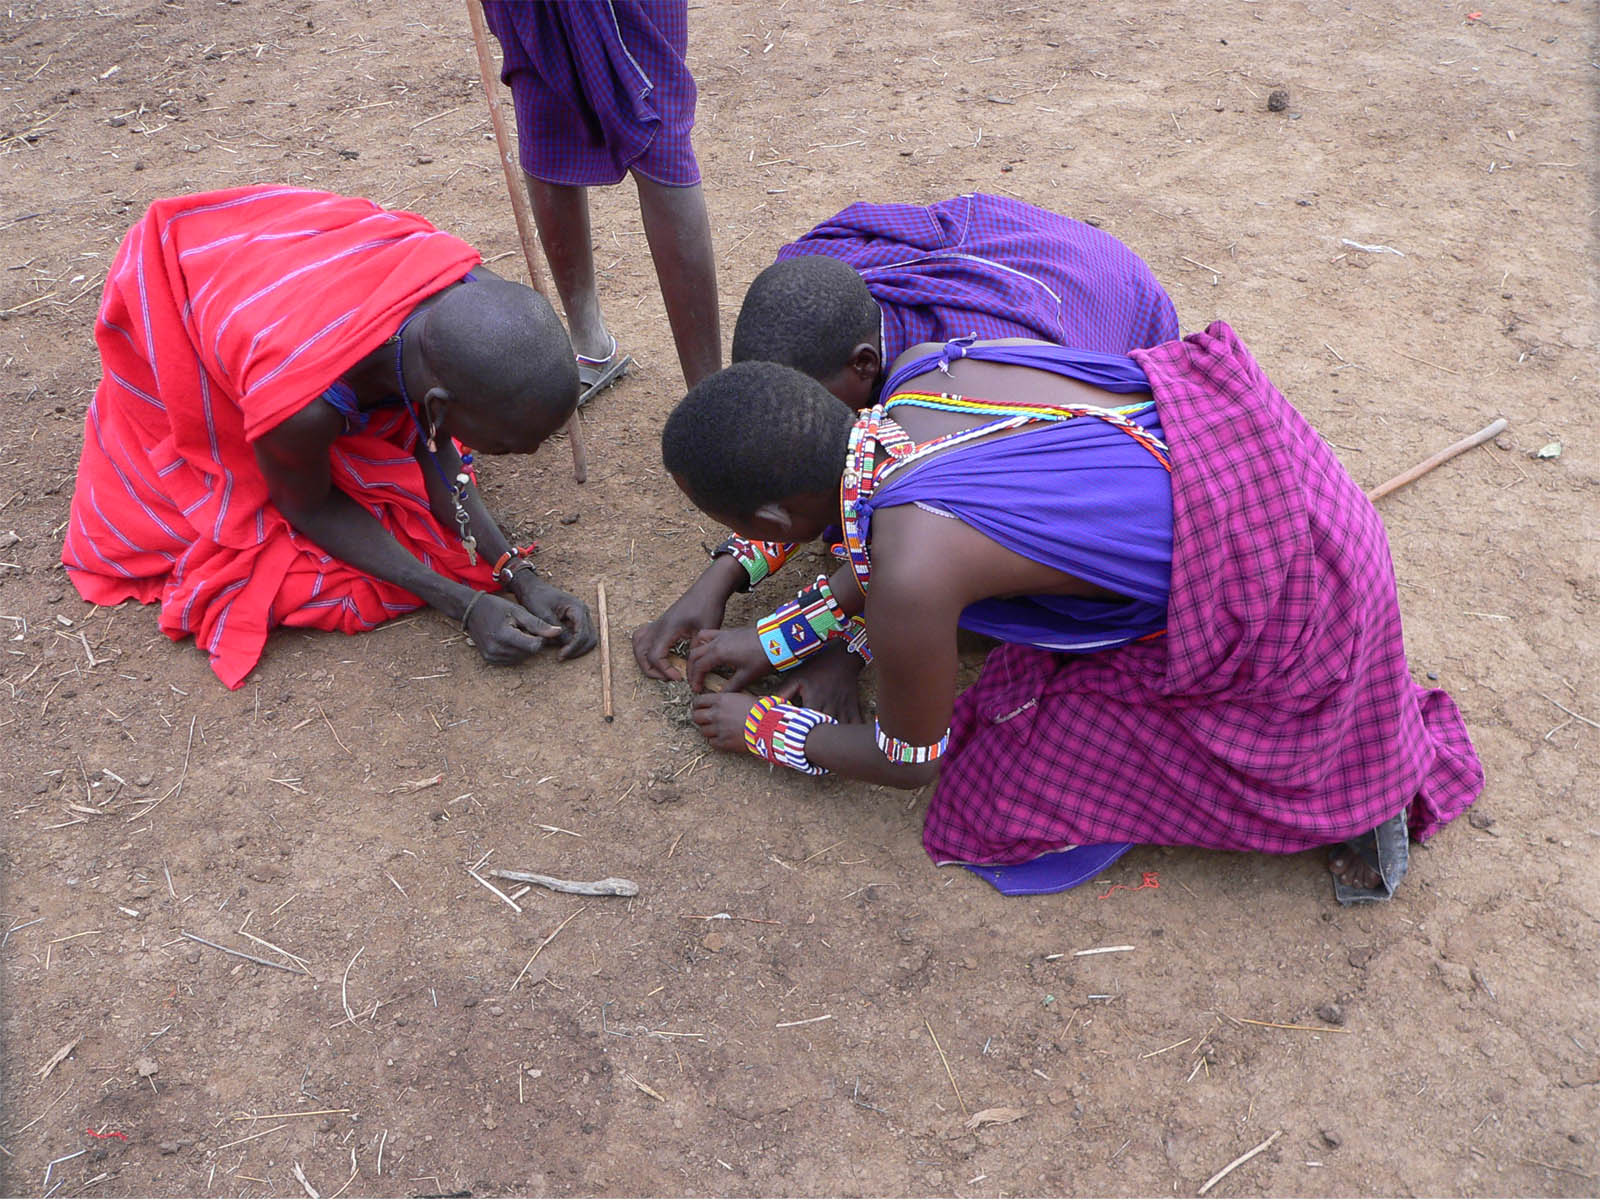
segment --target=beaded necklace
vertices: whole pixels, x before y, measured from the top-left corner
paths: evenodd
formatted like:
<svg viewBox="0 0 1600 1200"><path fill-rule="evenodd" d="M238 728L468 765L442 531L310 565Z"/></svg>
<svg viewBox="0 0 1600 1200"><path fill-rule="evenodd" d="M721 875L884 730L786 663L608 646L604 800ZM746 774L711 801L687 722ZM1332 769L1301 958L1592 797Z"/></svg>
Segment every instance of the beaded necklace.
<svg viewBox="0 0 1600 1200"><path fill-rule="evenodd" d="M1104 421L1125 433L1150 452L1167 471L1172 471L1166 444L1130 419L1129 414L1148 408L1152 400L1112 408L992 401L946 393L902 392L862 414L850 432L841 484L841 523L844 544L857 584L865 595L870 581L870 553L861 526L861 507L891 475L936 452L1037 421L1058 422L1089 416ZM992 415L998 419L916 444L887 412L900 404L953 412Z"/></svg>

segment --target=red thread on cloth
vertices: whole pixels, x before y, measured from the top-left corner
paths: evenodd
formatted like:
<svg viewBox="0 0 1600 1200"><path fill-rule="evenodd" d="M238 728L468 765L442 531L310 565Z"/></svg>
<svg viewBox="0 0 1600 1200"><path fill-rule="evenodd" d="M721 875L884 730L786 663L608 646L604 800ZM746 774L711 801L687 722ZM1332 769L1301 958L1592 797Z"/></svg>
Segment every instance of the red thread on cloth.
<svg viewBox="0 0 1600 1200"><path fill-rule="evenodd" d="M128 1138L125 1133L118 1131L97 1132L91 1127L85 1129L85 1131L88 1136L99 1139L110 1139L114 1138L127 1142Z"/></svg>
<svg viewBox="0 0 1600 1200"><path fill-rule="evenodd" d="M1118 890L1139 891L1147 888L1159 889L1158 873L1153 871L1142 872L1142 880L1140 884L1134 887L1118 883L1113 885L1105 892L1099 895L1099 899L1104 900Z"/></svg>

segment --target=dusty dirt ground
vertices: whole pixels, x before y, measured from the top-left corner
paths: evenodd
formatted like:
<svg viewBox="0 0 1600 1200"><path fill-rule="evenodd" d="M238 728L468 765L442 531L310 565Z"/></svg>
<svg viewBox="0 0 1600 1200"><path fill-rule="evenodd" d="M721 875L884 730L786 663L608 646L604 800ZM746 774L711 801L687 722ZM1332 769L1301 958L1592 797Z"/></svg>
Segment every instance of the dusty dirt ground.
<svg viewBox="0 0 1600 1200"><path fill-rule="evenodd" d="M424 613L362 638L280 633L242 690L225 692L193 646L163 639L151 611L88 609L56 566L85 408L98 377L90 330L101 279L120 236L153 197L253 181L302 182L419 210L518 274L516 243L459 4L17 2L0 19L0 649L4 848L2 1189L8 1194L301 1195L294 1164L321 1193L1188 1194L1235 1156L1283 1131L1212 1194L1595 1194L1600 1187L1600 804L1597 587L1594 2L1333 4L726 3L694 5L691 39L726 338L745 284L783 242L849 202L999 191L1096 221L1140 250L1173 293L1186 331L1225 316L1367 485L1504 414L1510 432L1386 501L1415 671L1437 676L1464 708L1490 777L1479 805L1422 851L1396 904L1340 911L1319 854L1278 859L1144 848L1093 884L1054 898L1008 899L922 855L919 798L771 773L748 758L703 756L678 695L636 674L626 640L700 569L709 530L660 471L656 436L680 383L631 188L594 197L607 312L640 369L586 412L592 480L575 486L562 444L486 473L507 528L543 539L542 567L587 597L606 579L617 651L618 721L598 716L598 659L489 670L441 619ZM641 882L633 902L528 894L519 916L465 873L486 864ZM309 976L267 969L179 939L181 930L283 961L240 929L305 958ZM963 1112L999 1107L1022 1119L968 1131Z"/></svg>

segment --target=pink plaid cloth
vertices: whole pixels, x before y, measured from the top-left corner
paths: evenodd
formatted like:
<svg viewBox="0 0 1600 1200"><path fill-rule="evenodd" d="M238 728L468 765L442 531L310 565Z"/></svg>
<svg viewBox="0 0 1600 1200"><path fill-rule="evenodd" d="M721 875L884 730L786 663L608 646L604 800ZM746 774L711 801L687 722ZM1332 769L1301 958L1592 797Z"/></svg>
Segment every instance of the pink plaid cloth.
<svg viewBox="0 0 1600 1200"><path fill-rule="evenodd" d="M1409 803L1411 833L1423 840L1472 804L1485 779L1460 713L1445 691L1415 685L1406 664L1393 568L1380 516L1312 427L1276 390L1232 330L1220 321L1201 334L1131 354L1146 370L1171 450L1174 528L1168 636L1089 656L1068 656L1008 644L992 652L980 678L957 702L949 751L925 822L924 845L935 860L1014 864L1068 845L1120 841L1287 853L1339 842L1374 827Z"/></svg>

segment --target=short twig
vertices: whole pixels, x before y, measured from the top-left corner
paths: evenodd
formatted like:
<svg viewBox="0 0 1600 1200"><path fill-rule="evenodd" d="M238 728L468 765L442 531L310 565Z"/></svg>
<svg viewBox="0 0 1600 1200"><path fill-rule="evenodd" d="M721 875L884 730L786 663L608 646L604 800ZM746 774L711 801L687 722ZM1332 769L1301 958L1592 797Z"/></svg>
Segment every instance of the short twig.
<svg viewBox="0 0 1600 1200"><path fill-rule="evenodd" d="M320 1194L306 1178L300 1163L297 1161L292 1164L292 1173L295 1178L302 1186L310 1200L321 1200Z"/></svg>
<svg viewBox="0 0 1600 1200"><path fill-rule="evenodd" d="M633 881L617 877L609 877L592 882L571 881L534 873L510 870L494 869L488 873L496 878L537 885L554 891L585 896L609 896L632 897L639 894L639 885Z"/></svg>
<svg viewBox="0 0 1600 1200"><path fill-rule="evenodd" d="M347 1018L352 1025L357 1025L357 1017L348 1004L347 993L348 976L354 964L364 950L364 945L354 954L344 970L341 979L341 1004Z"/></svg>
<svg viewBox="0 0 1600 1200"><path fill-rule="evenodd" d="M1540 696L1572 718L1596 729L1600 729L1600 723L1576 712L1550 697L1541 691Z"/></svg>
<svg viewBox="0 0 1600 1200"><path fill-rule="evenodd" d="M1231 1172L1268 1148L1282 1135L1282 1129L1276 1131L1266 1140L1229 1163L1206 1181L1199 1190L1198 1195L1205 1196L1212 1187Z"/></svg>
<svg viewBox="0 0 1600 1200"><path fill-rule="evenodd" d="M508 991L513 991L522 978L531 967L540 954L555 938L569 922L586 910L586 906L577 910L564 919L537 947L514 981Z"/></svg>
<svg viewBox="0 0 1600 1200"><path fill-rule="evenodd" d="M523 912L523 908L503 892L485 879L472 867L468 867L467 872L472 878L499 898L519 914Z"/></svg>
<svg viewBox="0 0 1600 1200"><path fill-rule="evenodd" d="M180 931L180 936L226 953L264 966L297 975L309 975L308 971L278 963L219 944L185 931Z"/></svg>
<svg viewBox="0 0 1600 1200"><path fill-rule="evenodd" d="M938 1053L958 1102L965 1116L971 1116L970 1112L965 1103L954 1077L946 1056L929 1022L925 1019L925 1026L928 1030Z"/></svg>
<svg viewBox="0 0 1600 1200"><path fill-rule="evenodd" d="M606 588L602 580L597 588L601 683L603 715L607 723L614 721L614 712L611 655Z"/></svg>

